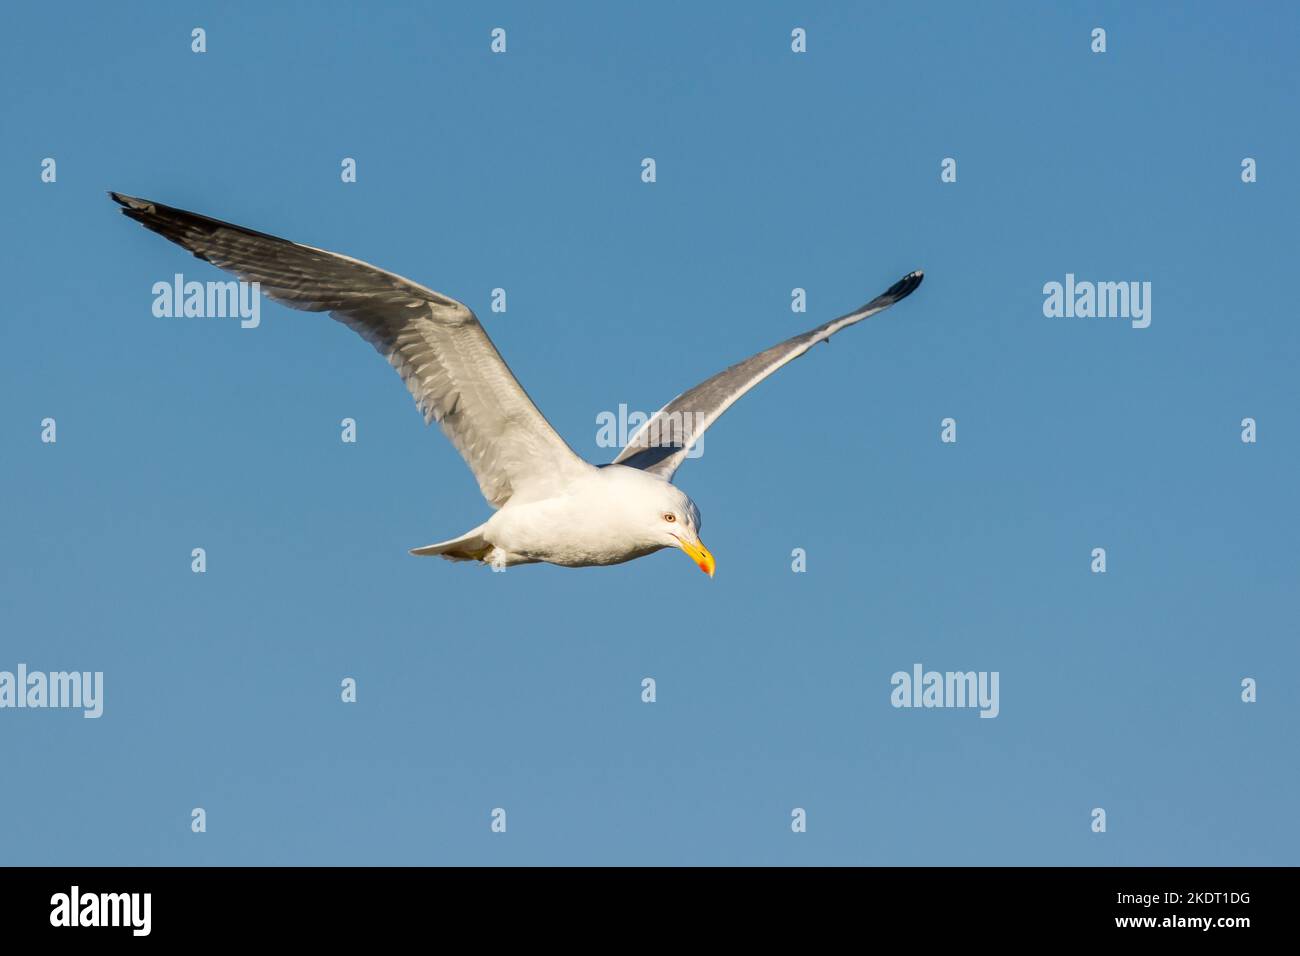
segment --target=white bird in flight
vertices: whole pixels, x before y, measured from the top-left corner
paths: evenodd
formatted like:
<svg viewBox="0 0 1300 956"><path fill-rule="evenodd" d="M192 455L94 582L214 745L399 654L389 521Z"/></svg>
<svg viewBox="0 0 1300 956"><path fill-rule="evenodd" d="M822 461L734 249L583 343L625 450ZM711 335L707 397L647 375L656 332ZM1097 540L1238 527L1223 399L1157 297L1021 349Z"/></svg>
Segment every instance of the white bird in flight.
<svg viewBox="0 0 1300 956"><path fill-rule="evenodd" d="M609 465L593 466L573 452L533 403L501 357L473 312L460 302L361 261L143 199L110 193L125 215L245 281L258 282L269 297L294 309L328 313L374 345L400 374L427 422L436 420L468 464L489 504L497 510L487 521L456 538L413 549L410 553L503 566L543 562L569 567L615 565L667 548L679 548L712 578L716 560L698 537L702 519L694 502L670 482L692 445L735 401L768 376L836 332L890 307L919 287L924 273L913 271L864 306L739 362L678 396L649 418Z"/></svg>

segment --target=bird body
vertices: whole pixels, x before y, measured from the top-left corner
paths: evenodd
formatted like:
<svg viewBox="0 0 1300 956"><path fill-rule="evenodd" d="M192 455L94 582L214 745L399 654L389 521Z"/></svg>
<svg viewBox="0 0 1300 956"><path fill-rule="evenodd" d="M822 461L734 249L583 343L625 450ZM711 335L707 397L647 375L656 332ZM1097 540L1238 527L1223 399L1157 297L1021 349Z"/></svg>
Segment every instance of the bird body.
<svg viewBox="0 0 1300 956"><path fill-rule="evenodd" d="M622 563L670 547L699 542L699 511L689 497L662 478L622 465L611 465L592 469L570 485L563 494L531 501L511 500L482 525L461 537L450 550L439 544L416 549L412 553L478 560L498 568L528 563L544 562L567 567L603 566ZM674 522L663 522L663 515L673 513ZM646 521L646 514L652 514L657 520ZM475 542L467 548L466 536Z"/></svg>
<svg viewBox="0 0 1300 956"><path fill-rule="evenodd" d="M676 470L705 430L756 383L840 330L889 307L919 287L923 274L913 271L865 306L741 361L675 398L646 422L609 465L593 466L572 451L528 397L469 308L453 299L361 261L143 199L110 193L124 214L246 282L256 282L269 297L296 309L328 313L373 344L400 374L428 423L436 421L469 465L487 502L497 510L488 520L459 537L412 550L412 554L480 562L498 568L542 562L571 568L619 564L667 548L679 548L712 578L716 561L699 539L700 513L694 502L671 482Z"/></svg>

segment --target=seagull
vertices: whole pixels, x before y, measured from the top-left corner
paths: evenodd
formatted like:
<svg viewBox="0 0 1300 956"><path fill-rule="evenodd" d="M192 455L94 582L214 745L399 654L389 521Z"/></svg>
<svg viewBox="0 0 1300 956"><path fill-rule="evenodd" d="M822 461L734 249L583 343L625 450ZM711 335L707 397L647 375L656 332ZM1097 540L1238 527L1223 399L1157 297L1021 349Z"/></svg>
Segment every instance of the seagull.
<svg viewBox="0 0 1300 956"><path fill-rule="evenodd" d="M412 549L410 554L484 563L496 570L532 562L574 567L617 565L670 547L682 550L712 579L716 560L700 539L701 515L694 501L672 483L676 470L701 436L733 403L765 378L839 331L886 309L912 293L922 283L922 271L911 272L864 306L747 358L677 396L642 425L610 464L596 466L579 457L551 426L516 379L473 312L461 302L362 261L144 199L109 192L123 214L245 282L256 283L273 300L300 311L325 312L369 341L399 373L427 423L435 420L465 460L494 514L485 522L455 538Z"/></svg>

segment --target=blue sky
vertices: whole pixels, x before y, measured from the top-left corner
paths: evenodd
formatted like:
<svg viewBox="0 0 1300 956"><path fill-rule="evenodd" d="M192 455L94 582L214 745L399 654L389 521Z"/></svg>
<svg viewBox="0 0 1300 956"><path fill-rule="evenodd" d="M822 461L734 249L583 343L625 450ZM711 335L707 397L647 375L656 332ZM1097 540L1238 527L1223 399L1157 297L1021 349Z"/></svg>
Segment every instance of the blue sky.
<svg viewBox="0 0 1300 956"><path fill-rule="evenodd" d="M1284 4L811 4L140 4L124 14L89 4L18 5L3 35L6 322L0 323L0 669L104 671L104 717L59 710L0 710L2 864L1295 864L1300 856L1296 738L1296 362L1295 6ZM648 411L731 362L863 303L914 267L927 270L917 294L778 373L730 411L676 478L701 508L717 579L667 551L614 569L486 569L408 556L405 549L462 533L489 515L467 469L373 350L341 325L266 302L261 327L151 315L153 282L222 275L117 214L105 189L147 197L368 260L467 302L523 383L575 451L602 462L595 416L622 404ZM928 669L998 671L1001 714L892 708L890 675L920 662ZM1043 316L1043 284L1065 278L1152 283L1152 323ZM339 441L341 418L359 422L355 446ZM507 53L489 52L491 28L507 29ZM807 289L808 314L790 312L792 288ZM339 701L344 676L358 680L358 703ZM508 312L489 312L492 288L507 289ZM358 182L340 182L341 158L357 159ZM489 832L492 808L507 809L507 833ZM807 54L790 52L792 28L807 29ZM1240 701L1242 678L1258 680L1258 703ZM958 160L957 183L939 182L944 157ZM957 443L939 442L944 417L957 419ZM207 53L190 52L193 27L207 29ZM207 549L207 573L190 572L193 547ZM1093 548L1107 549L1107 573L1090 573ZM1244 416L1258 421L1257 443L1239 440ZM1241 182L1242 158L1257 159L1258 182ZM640 181L642 158L657 160L657 183ZM206 809L207 833L190 832L193 807ZM40 442L45 417L57 419L57 444ZM791 832L792 808L807 810L807 833ZM40 181L42 158L56 158L57 182ZM806 549L807 573L791 572L791 549ZM1107 832L1091 832L1092 808L1107 810ZM645 676L657 680L657 702L640 701Z"/></svg>

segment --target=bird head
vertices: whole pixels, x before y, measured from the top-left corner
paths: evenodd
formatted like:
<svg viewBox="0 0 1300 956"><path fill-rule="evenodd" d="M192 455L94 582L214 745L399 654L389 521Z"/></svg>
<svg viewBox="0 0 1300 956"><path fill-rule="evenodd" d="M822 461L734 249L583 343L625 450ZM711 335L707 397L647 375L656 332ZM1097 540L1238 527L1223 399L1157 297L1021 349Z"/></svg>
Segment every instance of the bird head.
<svg viewBox="0 0 1300 956"><path fill-rule="evenodd" d="M686 554L711 578L715 570L715 559L698 537L701 524L699 509L685 493L665 479L637 468L613 464L601 467L598 472L603 489L599 501L600 520L623 542L633 542L644 553L666 548L678 548Z"/></svg>
<svg viewBox="0 0 1300 956"><path fill-rule="evenodd" d="M712 578L715 570L715 559L700 539L699 530L702 524L698 508L690 498L674 486L664 483L664 492L659 501L657 511L650 518L656 525L660 543L664 546L678 548L688 555L702 571Z"/></svg>

